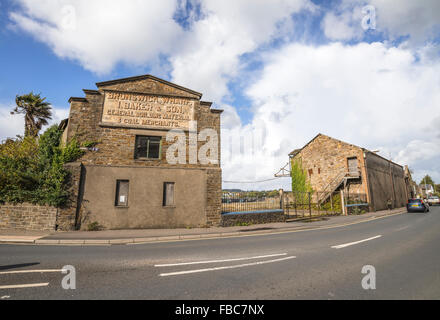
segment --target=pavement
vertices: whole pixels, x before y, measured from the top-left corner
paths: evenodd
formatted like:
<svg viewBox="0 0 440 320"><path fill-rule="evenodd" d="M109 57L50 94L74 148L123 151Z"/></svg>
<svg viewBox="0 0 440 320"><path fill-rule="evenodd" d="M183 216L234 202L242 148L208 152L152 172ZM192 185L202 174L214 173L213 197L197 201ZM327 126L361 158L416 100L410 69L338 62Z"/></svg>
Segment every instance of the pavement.
<svg viewBox="0 0 440 320"><path fill-rule="evenodd" d="M31 231L11 229L4 230L0 229L0 243L15 244L56 245L119 245L126 244L159 242L231 237L237 237L253 235L259 235L290 232L296 232L304 230L308 230L334 228L354 224L370 221L376 219L407 212L406 207L396 209L365 213L361 215L339 216L335 216L325 217L325 219L311 222L305 220L288 222L272 223L245 226L198 228L158 229L143 229L91 231L50 232L46 231Z"/></svg>

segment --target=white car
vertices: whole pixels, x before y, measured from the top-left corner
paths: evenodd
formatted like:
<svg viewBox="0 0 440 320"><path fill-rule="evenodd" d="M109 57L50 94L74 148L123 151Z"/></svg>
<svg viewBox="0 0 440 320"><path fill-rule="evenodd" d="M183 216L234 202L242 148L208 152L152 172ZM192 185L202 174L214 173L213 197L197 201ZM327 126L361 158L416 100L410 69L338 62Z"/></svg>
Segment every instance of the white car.
<svg viewBox="0 0 440 320"><path fill-rule="evenodd" d="M429 205L433 206L434 205L440 205L440 198L437 196L431 196L429 197L428 197L427 201Z"/></svg>

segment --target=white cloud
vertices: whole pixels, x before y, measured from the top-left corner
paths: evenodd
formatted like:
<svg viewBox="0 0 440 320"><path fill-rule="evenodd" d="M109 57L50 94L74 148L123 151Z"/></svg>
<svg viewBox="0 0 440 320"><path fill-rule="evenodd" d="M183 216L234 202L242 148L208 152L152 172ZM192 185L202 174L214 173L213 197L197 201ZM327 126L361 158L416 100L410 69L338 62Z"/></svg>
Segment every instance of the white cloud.
<svg viewBox="0 0 440 320"><path fill-rule="evenodd" d="M440 2L437 0L420 0L416 1L410 0L397 0L391 1L375 0L371 0L370 4L377 8L377 27L381 30L389 32L390 36L394 38L401 36L409 35L411 44L420 45L427 41L433 40L434 32L434 28L440 26Z"/></svg>
<svg viewBox="0 0 440 320"><path fill-rule="evenodd" d="M249 86L246 92L253 102L255 115L251 126L263 123L266 131L265 142L253 155L240 155L238 162L223 158L224 176L225 180L240 180L249 179L249 172L255 173L254 180L271 177L288 159L287 154L294 149L301 147L320 132L351 143L374 150L378 148L390 151L394 160L398 156L399 161L410 165L416 172L416 177L423 173L419 170L431 170L434 180L440 180L439 153L438 123L430 124L429 119L440 118L440 62L429 61L425 66L424 61L416 62L412 51L399 48L387 48L384 44L378 43L369 44L363 43L351 46L336 43L328 45L315 47L298 44L291 44L267 56L264 61L265 67L259 80ZM253 135L248 125L235 129L243 136ZM242 163L246 164L246 171L242 167Z"/></svg>
<svg viewBox="0 0 440 320"><path fill-rule="evenodd" d="M336 40L342 40L359 39L365 31L362 27L362 21L365 16L362 12L362 8L367 5L373 6L376 14L376 31L383 32L388 36L390 40L394 40L402 36L409 36L406 46L415 47L422 46L428 41L432 41L438 34L438 28L436 35L435 31L440 25L440 2L437 0L420 0L416 1L412 0L344 0L335 8L326 14L323 20L322 27L325 34L329 39Z"/></svg>
<svg viewBox="0 0 440 320"><path fill-rule="evenodd" d="M14 103L9 105L5 104L6 105L0 105L0 142L7 138L15 138L16 135L24 135L24 117L21 115L11 115L10 112L12 111Z"/></svg>
<svg viewBox="0 0 440 320"><path fill-rule="evenodd" d="M160 64L159 57L167 57L171 64L172 81L205 93L206 99L218 101L229 94L228 81L236 76L241 69L240 56L253 51L276 36L282 36L282 32L293 31L283 29L283 25L290 25L290 15L304 8L313 10L314 6L307 0L255 0L227 1L207 0L200 3L200 18L192 11L188 12L185 8L187 2L178 2L178 0L149 1L133 0L129 1L115 0L80 0L73 2L69 0L15 0L21 8L10 14L11 20L15 23L15 27L31 34L40 41L50 46L57 56L77 61L86 69L99 74L106 74L112 71L116 64L123 63L134 66L149 66L156 70ZM176 12L184 12L189 18L189 29L183 29L173 18ZM188 0L196 8L198 0Z"/></svg>
<svg viewBox="0 0 440 320"><path fill-rule="evenodd" d="M362 11L361 7L356 7L349 10L343 10L343 12L339 14L332 12L328 12L324 17L322 23L322 27L327 38L334 40L348 40L361 38L363 33L363 29L361 27L360 21L362 21L362 17L359 15Z"/></svg>
<svg viewBox="0 0 440 320"><path fill-rule="evenodd" d="M223 112L221 118L221 125L222 129L231 129L242 126L241 125L241 120L235 108L232 106L225 104L220 104L219 109L223 110Z"/></svg>
<svg viewBox="0 0 440 320"><path fill-rule="evenodd" d="M269 2L264 0L221 1L208 0L202 2L202 9L205 14L203 18L192 25L191 31L187 33L182 47L172 54L170 58L173 70L171 74L174 81L189 87L202 89L206 98L210 100L219 101L229 94L228 82L239 74L241 67L240 58L243 54L252 52L275 37L281 37L284 24L290 25L289 21L292 14L305 8L313 10L313 6L306 0L274 0Z"/></svg>
<svg viewBox="0 0 440 320"><path fill-rule="evenodd" d="M183 30L173 19L173 15L176 9L176 0L147 1L137 0L126 1L116 0L78 0L73 2L69 0L15 0L20 5L20 9L9 14L16 27L32 34L35 38L51 47L57 56L78 61L84 68L100 74L108 73L120 62L135 66L157 63L160 53L168 53L178 47L179 39Z"/></svg>
<svg viewBox="0 0 440 320"><path fill-rule="evenodd" d="M14 138L18 135L24 135L24 116L20 114L12 115L10 113L14 107L14 103L9 104L4 104L0 105L0 142L8 138ZM40 132L41 133L45 131L48 127L54 124L59 124L61 120L68 118L69 110L64 108L52 107L52 120L50 120L48 126L44 126Z"/></svg>

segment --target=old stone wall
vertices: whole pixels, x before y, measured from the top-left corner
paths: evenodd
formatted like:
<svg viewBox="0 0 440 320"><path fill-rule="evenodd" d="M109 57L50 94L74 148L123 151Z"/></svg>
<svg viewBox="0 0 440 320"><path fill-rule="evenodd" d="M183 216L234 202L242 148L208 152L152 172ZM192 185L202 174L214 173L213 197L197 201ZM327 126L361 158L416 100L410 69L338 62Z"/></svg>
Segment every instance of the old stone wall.
<svg viewBox="0 0 440 320"><path fill-rule="evenodd" d="M185 226L218 225L221 219L221 213L220 120L221 110L211 110L211 103L200 101L201 94L166 82L154 77L141 77L97 83L98 90L84 90L85 98L70 98L71 108L67 129L66 142L76 137L80 143L95 142L94 148L87 150L78 161L82 166L82 170L72 165L72 188L77 187L76 192L72 189L71 204L77 201L78 206L63 208L61 213L64 218L59 228L68 229L81 226L82 229L87 223L96 221L106 228L175 227ZM192 107L191 120L197 121L197 131L193 133L187 128L183 130L186 141L186 164L173 164L168 162L166 158L167 151L174 142L166 142L166 135L169 130L129 123L115 123L116 117L103 122L103 111L108 101L118 94L124 97L131 95L137 99L148 100L150 96L159 99L174 99L173 103L181 102ZM218 163L202 164L197 158L195 163L190 163L190 136L198 135L205 129L213 129L217 134ZM162 136L160 158L152 160L135 159L135 143L137 135ZM117 179L130 179L130 189L145 194L140 198L130 192L131 206L125 209L115 208L115 184ZM185 195L188 200L186 204L183 198L174 208L162 208L162 185L164 181L171 182L176 181L176 198ZM197 141L197 151L199 152L207 141ZM203 173L203 179L195 178L194 174L198 170ZM191 190L196 193L193 198L187 193ZM181 175L186 169L190 171L185 175ZM148 201L141 202L148 196Z"/></svg>
<svg viewBox="0 0 440 320"><path fill-rule="evenodd" d="M68 182L68 189L69 197L67 203L64 207L59 208L58 212L57 225L57 230L66 231L75 230L77 226L77 218L81 209L81 197L83 189L82 186L84 173L82 164L79 161L74 163L69 163L65 165L65 169L69 171L70 174Z"/></svg>
<svg viewBox="0 0 440 320"><path fill-rule="evenodd" d="M207 185L206 194L206 217L208 226L218 226L221 221L221 210L222 202L221 204L222 190L222 174L221 169L207 169L207 178L206 187Z"/></svg>
<svg viewBox="0 0 440 320"><path fill-rule="evenodd" d="M367 193L364 163L363 162L363 152L361 148L332 138L324 135L319 135L305 147L301 151L294 159L301 159L303 167L306 171L313 190L320 192L325 191L329 184L337 178L341 173L348 172L348 158L356 157L357 159L361 177L349 185L349 193Z"/></svg>
<svg viewBox="0 0 440 320"><path fill-rule="evenodd" d="M79 161L85 164L108 165L119 165L142 166L146 167L155 166L164 166L173 167L175 164L169 164L166 159L167 148L175 142L167 142L166 139L167 130L148 130L143 128L115 126L101 123L102 111L104 100L104 95L98 92L94 94L88 94L86 99L82 100L81 99L71 100L71 108L68 127L68 133L67 138L69 142L75 136L79 142L97 142L95 151L88 151ZM194 114L194 120L197 121L197 134L206 129L212 129L217 132L218 159L220 159L220 148L221 144L220 137L220 112L210 109L210 104L198 101L195 101ZM159 160L144 160L134 159L135 145L136 135L144 135L161 136L162 140L161 155ZM190 163L189 137L190 133L187 129L185 132L186 142L186 162L185 167L192 168L203 166L204 167L219 167L221 163L211 164ZM204 141L197 141L197 152L206 142Z"/></svg>
<svg viewBox="0 0 440 320"><path fill-rule="evenodd" d="M260 224L278 222L285 222L285 217L284 212L280 211L281 212L274 212L254 213L232 214L226 214L222 215L221 226L225 227L241 225L248 224Z"/></svg>
<svg viewBox="0 0 440 320"><path fill-rule="evenodd" d="M41 206L25 203L21 204L6 204L0 205L0 229L14 229L37 230L41 230L54 231L57 217L57 208L48 206Z"/></svg>

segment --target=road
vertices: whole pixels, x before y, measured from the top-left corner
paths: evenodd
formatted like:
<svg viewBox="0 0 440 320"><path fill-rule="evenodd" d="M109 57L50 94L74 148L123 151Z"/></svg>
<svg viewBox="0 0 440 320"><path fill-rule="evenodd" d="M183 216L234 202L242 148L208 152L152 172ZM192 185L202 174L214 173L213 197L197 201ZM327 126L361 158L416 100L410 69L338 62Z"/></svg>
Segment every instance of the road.
<svg viewBox="0 0 440 320"><path fill-rule="evenodd" d="M406 213L338 228L243 237L113 246L68 246L0 245L0 298L9 300L18 299L156 299L164 300L177 299L308 299L440 299L440 207L431 207L431 213ZM76 273L76 289L64 290L61 285L64 275L60 270L67 265L74 265ZM376 289L364 290L361 283L365 275L361 271L365 265L374 266L376 276ZM24 270L36 272L15 272ZM22 284L26 287L12 287Z"/></svg>

